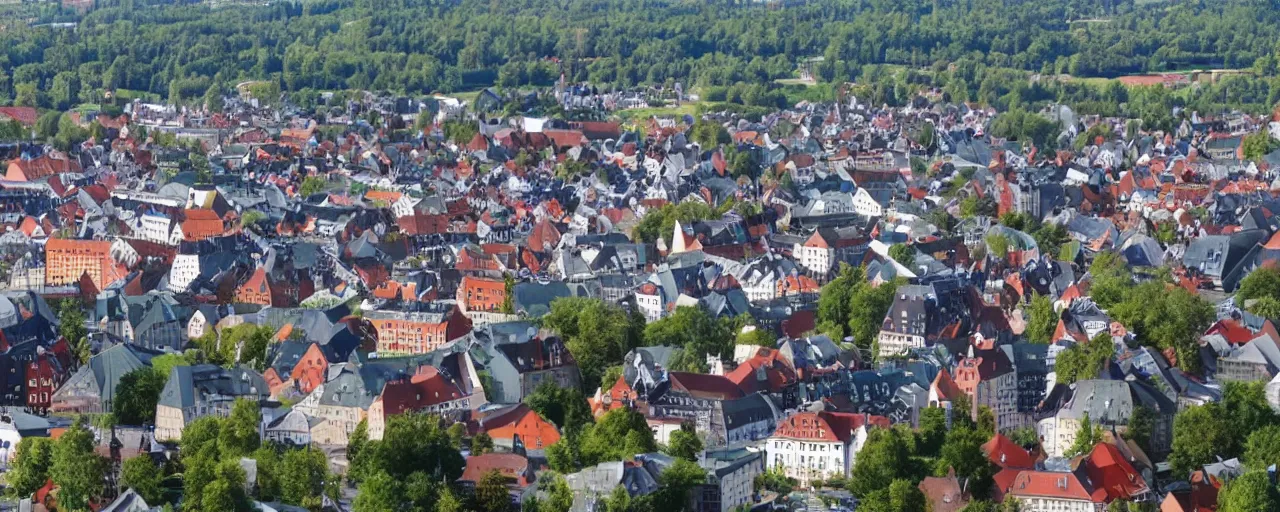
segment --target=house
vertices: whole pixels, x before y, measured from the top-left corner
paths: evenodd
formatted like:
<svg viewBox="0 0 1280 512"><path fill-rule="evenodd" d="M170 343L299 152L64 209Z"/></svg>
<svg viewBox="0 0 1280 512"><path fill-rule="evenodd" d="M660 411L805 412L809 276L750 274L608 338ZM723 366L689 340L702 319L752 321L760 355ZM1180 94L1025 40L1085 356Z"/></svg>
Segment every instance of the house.
<svg viewBox="0 0 1280 512"><path fill-rule="evenodd" d="M1020 502L1020 510L1030 512L1100 512L1106 503L1083 478L1072 472L1029 471L1021 472L1006 493Z"/></svg>
<svg viewBox="0 0 1280 512"><path fill-rule="evenodd" d="M754 502L755 491L754 484L755 478L765 472L766 457L764 452L740 448L728 448L705 451L700 465L707 471L707 483L702 486L697 497L700 506L697 510L709 512L730 512L741 507L750 507Z"/></svg>
<svg viewBox="0 0 1280 512"><path fill-rule="evenodd" d="M458 288L456 299L460 309L464 313L471 311L482 312L499 312L507 296L506 291L505 281L498 279L488 279L470 276L464 276Z"/></svg>
<svg viewBox="0 0 1280 512"><path fill-rule="evenodd" d="M813 480L825 480L832 477L846 478L856 461L856 454L866 442L869 427L889 428L888 418L863 414L824 412L797 412L781 421L773 434L765 443L769 468L780 469L787 476L796 479L802 486Z"/></svg>
<svg viewBox="0 0 1280 512"><path fill-rule="evenodd" d="M1236 348L1225 350L1218 355L1214 376L1221 381L1239 381L1246 382L1269 381L1280 372L1280 346L1272 335L1264 333L1258 336L1247 343Z"/></svg>
<svg viewBox="0 0 1280 512"><path fill-rule="evenodd" d="M108 241L52 238L45 243L45 284L51 286L57 286L77 283L83 275L88 275L92 282L98 289L102 289L115 281L124 277L126 273L125 268L114 260L111 255L112 243Z"/></svg>
<svg viewBox="0 0 1280 512"><path fill-rule="evenodd" d="M182 240L189 242L201 241L213 237L221 236L225 232L223 220L213 209L184 209L184 219L179 226Z"/></svg>
<svg viewBox="0 0 1280 512"><path fill-rule="evenodd" d="M523 404L518 404L489 412L480 420L479 429L490 436L494 441L496 446L507 448L514 446L516 438L528 450L543 450L561 439L557 427Z"/></svg>
<svg viewBox="0 0 1280 512"><path fill-rule="evenodd" d="M519 403L545 381L562 388L575 388L579 386L580 378L578 365L560 337L550 336L545 338L533 338L523 342L497 344L489 351L492 357L488 359L487 369L494 385L487 391L489 400L498 403L510 404Z"/></svg>
<svg viewBox="0 0 1280 512"><path fill-rule="evenodd" d="M313 427L324 420L320 418L314 418L301 411L295 409L290 410L268 422L263 428L263 440L289 446L307 446L311 444L311 432Z"/></svg>
<svg viewBox="0 0 1280 512"><path fill-rule="evenodd" d="M896 292L894 301L885 319L878 335L879 357L899 356L913 349L925 347L927 297L932 290L928 286L912 285L900 286Z"/></svg>
<svg viewBox="0 0 1280 512"><path fill-rule="evenodd" d="M1152 435L1149 442L1154 453L1167 453L1171 445L1173 416L1177 406L1167 397L1147 384L1137 381L1085 380L1074 383L1063 396L1064 402L1046 404L1049 410L1057 406L1057 411L1054 415L1041 420L1037 426L1046 455L1060 458L1073 444L1084 416L1088 416L1092 424L1108 429L1122 431L1126 428L1135 408L1140 406L1150 409L1155 418Z"/></svg>
<svg viewBox="0 0 1280 512"><path fill-rule="evenodd" d="M116 389L122 376L135 370L149 367L151 359L161 353L130 344L118 344L104 350L90 358L89 363L80 367L53 395L50 406L51 411L57 413L94 413L111 412Z"/></svg>
<svg viewBox="0 0 1280 512"><path fill-rule="evenodd" d="M57 157L46 154L32 159L14 159L9 161L5 177L5 180L23 182L34 181L65 173L79 173L82 169L78 161L62 157Z"/></svg>
<svg viewBox="0 0 1280 512"><path fill-rule="evenodd" d="M958 512L966 507L970 500L970 495L961 485L955 474L954 468L950 468L946 477L925 477L918 486L920 490L931 505L930 512Z"/></svg>
<svg viewBox="0 0 1280 512"><path fill-rule="evenodd" d="M525 488L534 483L535 477L534 468L530 466L528 459L524 456L512 453L485 453L485 454L468 457L463 473L459 481L473 485L478 484L485 475L491 472L496 471L506 479L509 486L519 489Z"/></svg>
<svg viewBox="0 0 1280 512"><path fill-rule="evenodd" d="M406 355L427 353L447 343L463 336L471 331L471 322L454 306L437 307L426 304L421 305L406 305L401 309L380 309L369 312L365 315L377 333L377 347L379 355Z"/></svg>
<svg viewBox="0 0 1280 512"><path fill-rule="evenodd" d="M611 461L584 468L580 472L564 475L565 480L574 495L574 503L570 510L574 512L590 512L596 510L592 505L609 495L617 488L621 487L633 498L650 494L658 490L660 486L658 481L659 471L652 471L644 464L633 461Z"/></svg>
<svg viewBox="0 0 1280 512"><path fill-rule="evenodd" d="M225 368L207 364L193 366L179 366L172 369L167 383L161 394L157 405L155 437L160 440L179 440L186 425L197 418L210 415L228 417L235 399L242 398L257 401L266 398L268 390L266 382L256 371L244 366Z"/></svg>
<svg viewBox="0 0 1280 512"><path fill-rule="evenodd" d="M955 370L954 380L958 387L970 397L974 410L965 412L976 418L978 408L987 407L994 413L997 431L1008 431L1025 425L1027 417L1018 411L1018 393L1017 376L1011 363L1002 349L976 350L971 346L967 357L962 359Z"/></svg>
<svg viewBox="0 0 1280 512"><path fill-rule="evenodd" d="M347 446L348 437L367 416L370 407L378 392L370 390L370 385L377 385L376 378L370 378L367 385L363 375L350 364L343 363L328 366L326 381L313 390L293 407L304 412L310 417L325 420L311 428L311 443L323 446Z"/></svg>
<svg viewBox="0 0 1280 512"><path fill-rule="evenodd" d="M369 439L381 440L390 416L409 412L441 413L469 409L471 397L465 394L457 382L448 379L434 367L424 367L421 371L410 378L386 382L381 393L370 405L368 413L368 427Z"/></svg>

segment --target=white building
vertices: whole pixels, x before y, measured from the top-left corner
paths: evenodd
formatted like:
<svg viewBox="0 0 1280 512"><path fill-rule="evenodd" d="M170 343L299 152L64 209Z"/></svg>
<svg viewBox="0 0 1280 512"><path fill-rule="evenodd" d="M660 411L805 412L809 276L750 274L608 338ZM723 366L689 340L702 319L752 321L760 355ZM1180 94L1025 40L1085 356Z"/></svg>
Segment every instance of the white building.
<svg viewBox="0 0 1280 512"><path fill-rule="evenodd" d="M139 217L135 226L134 235L140 239L163 244L169 244L173 233L173 220L169 217L153 214L146 214Z"/></svg>
<svg viewBox="0 0 1280 512"><path fill-rule="evenodd" d="M794 244L793 255L797 264L801 267L815 274L824 275L830 272L834 264L835 250L830 241L826 240L819 229L803 243Z"/></svg>
<svg viewBox="0 0 1280 512"><path fill-rule="evenodd" d="M870 195L867 189L863 188L859 188L854 194L853 199L853 211L861 215L878 217L884 215L884 207Z"/></svg>
<svg viewBox="0 0 1280 512"><path fill-rule="evenodd" d="M200 257L196 254L178 254L175 257L171 267L168 281L170 290L176 292L185 291L194 280L199 276L200 268Z"/></svg>
<svg viewBox="0 0 1280 512"><path fill-rule="evenodd" d="M1095 502L1090 491L1072 472L1022 471L1015 479L1008 493L1020 502L1020 510L1024 512L1100 512L1106 503Z"/></svg>
<svg viewBox="0 0 1280 512"><path fill-rule="evenodd" d="M766 440L768 467L781 469L786 476L797 479L801 486L815 480L824 480L834 477L847 477L856 460L856 453L860 451L867 440L869 422L888 428L887 418L858 414L819 412L798 412L781 421L773 435Z"/></svg>

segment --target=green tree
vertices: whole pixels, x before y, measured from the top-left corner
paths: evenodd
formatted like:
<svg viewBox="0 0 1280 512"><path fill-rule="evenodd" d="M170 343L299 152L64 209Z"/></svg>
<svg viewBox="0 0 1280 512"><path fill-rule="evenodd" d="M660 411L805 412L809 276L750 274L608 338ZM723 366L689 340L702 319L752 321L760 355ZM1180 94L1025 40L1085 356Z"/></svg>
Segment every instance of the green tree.
<svg viewBox="0 0 1280 512"><path fill-rule="evenodd" d="M917 435L916 446L921 456L934 457L938 456L943 445L948 429L945 409L938 407L930 407L921 410Z"/></svg>
<svg viewBox="0 0 1280 512"><path fill-rule="evenodd" d="M697 486L706 482L706 472L695 463L684 459L677 459L659 475L659 489L653 496L654 510L687 510L690 497L690 492Z"/></svg>
<svg viewBox="0 0 1280 512"><path fill-rule="evenodd" d="M475 489L476 501L481 511L488 512L507 512L511 506L511 498L506 486L506 478L497 470L491 470L482 476Z"/></svg>
<svg viewBox="0 0 1280 512"><path fill-rule="evenodd" d="M134 489L148 504L158 504L164 502L164 490L162 486L162 481L164 477L163 471L146 453L123 461L121 472L121 483L123 487Z"/></svg>
<svg viewBox="0 0 1280 512"><path fill-rule="evenodd" d="M732 140L727 130L719 124L711 121L701 120L696 120L691 128L690 135L690 140L698 144L704 151L709 150L723 144L730 144Z"/></svg>
<svg viewBox="0 0 1280 512"><path fill-rule="evenodd" d="M316 176L308 176L303 179L299 189L299 194L305 198L324 191L328 185L326 179Z"/></svg>
<svg viewBox="0 0 1280 512"><path fill-rule="evenodd" d="M639 453L648 453L658 450L652 432L642 414L628 409L615 409L608 412L595 423L585 426L579 434L575 433L563 437L548 450L548 457L553 467L559 471L568 471L573 467L589 466L612 460L623 460L628 459Z"/></svg>
<svg viewBox="0 0 1280 512"><path fill-rule="evenodd" d="M1101 427L1093 425L1087 413L1082 418L1072 445L1068 449L1064 454L1068 457L1072 457L1085 454L1091 452L1097 443L1102 442L1103 431Z"/></svg>
<svg viewBox="0 0 1280 512"><path fill-rule="evenodd" d="M1125 439L1129 439L1135 443L1146 453L1151 453L1151 449L1150 440L1154 434L1156 417L1154 412L1148 407L1139 405L1134 408L1127 427L1123 435Z"/></svg>
<svg viewBox="0 0 1280 512"><path fill-rule="evenodd" d="M550 381L541 384L525 397L524 403L543 418L553 423L562 430L571 429L577 429L594 421L588 402L580 389L572 388L563 388Z"/></svg>
<svg viewBox="0 0 1280 512"><path fill-rule="evenodd" d="M218 445L222 457L237 457L249 454L258 448L260 442L259 431L261 420L261 413L259 405L254 401L242 398L236 400L232 407L231 413L221 428Z"/></svg>
<svg viewBox="0 0 1280 512"><path fill-rule="evenodd" d="M25 437L17 444L13 465L6 475L9 496L19 498L29 497L48 481L53 460L54 444L53 439L42 437Z"/></svg>
<svg viewBox="0 0 1280 512"><path fill-rule="evenodd" d="M991 487L995 468L981 448L989 437L980 431L965 427L952 428L946 435L935 469L937 475L946 475L949 469L954 469L958 477L968 480L976 497L981 498L986 497L986 490Z"/></svg>
<svg viewBox="0 0 1280 512"><path fill-rule="evenodd" d="M55 109L63 112L69 108L77 101L80 89L80 81L77 74L70 72L62 72L54 76L49 92L51 100Z"/></svg>
<svg viewBox="0 0 1280 512"><path fill-rule="evenodd" d="M925 496L912 481L904 479L894 479L887 488L877 490L868 495L864 501L859 504L859 511L864 510L868 512L908 512L923 511L928 509L928 503Z"/></svg>
<svg viewBox="0 0 1280 512"><path fill-rule="evenodd" d="M186 353L172 353L168 354L163 354L152 358L151 363L151 369L162 378L166 384L173 368L180 366L193 366L196 362L195 358Z"/></svg>
<svg viewBox="0 0 1280 512"><path fill-rule="evenodd" d="M58 499L59 507L69 510L88 510L89 503L99 496L103 489L102 484L106 469L105 461L94 452L94 434L78 419L54 444L49 475L59 488Z"/></svg>
<svg viewBox="0 0 1280 512"><path fill-rule="evenodd" d="M1275 140L1266 129L1264 129L1244 136L1241 142L1243 156L1246 160L1255 161L1261 161L1263 157L1275 150L1280 148L1280 141Z"/></svg>
<svg viewBox="0 0 1280 512"><path fill-rule="evenodd" d="M59 335L67 341L76 357L76 365L88 363L90 355L87 336L88 332L85 323L85 318L80 302L75 299L64 299L59 305L58 311L59 321Z"/></svg>
<svg viewBox="0 0 1280 512"><path fill-rule="evenodd" d="M682 424L680 429L671 433L669 442L665 452L673 457L680 458L696 462L703 450L703 443L695 431L692 423L687 423Z"/></svg>
<svg viewBox="0 0 1280 512"><path fill-rule="evenodd" d="M600 384L600 378L606 368L613 365L621 364L624 355L639 344L639 335L628 314L620 308L597 299L574 297L557 299L551 303L551 311L541 319L543 326L559 333L579 366L584 389L596 389Z"/></svg>
<svg viewBox="0 0 1280 512"><path fill-rule="evenodd" d="M356 459L361 451L367 446L369 441L368 430L368 423L367 418L362 418L356 427L348 437L348 442L346 455L349 461Z"/></svg>
<svg viewBox="0 0 1280 512"><path fill-rule="evenodd" d="M1072 345L1058 354L1054 368L1058 383L1068 384L1083 380L1095 379L1102 373L1115 354L1115 346L1109 331L1102 331L1085 343Z"/></svg>
<svg viewBox="0 0 1280 512"><path fill-rule="evenodd" d="M1274 464L1280 464L1280 425L1268 425L1249 434L1245 446L1243 457L1244 462L1252 469L1264 469Z"/></svg>
<svg viewBox="0 0 1280 512"><path fill-rule="evenodd" d="M1188 475L1205 464L1216 461L1219 455L1228 458L1235 455L1238 432L1234 432L1227 412L1219 403L1211 403L1200 406L1193 406L1182 410L1175 416L1173 428L1172 453L1167 457L1175 475Z"/></svg>
<svg viewBox="0 0 1280 512"><path fill-rule="evenodd" d="M399 481L384 471L379 471L366 478L360 483L359 490L353 503L353 511L358 512L377 512L396 511L402 509L402 490Z"/></svg>
<svg viewBox="0 0 1280 512"><path fill-rule="evenodd" d="M895 244L889 247L889 256L898 263L911 269L915 265L916 250L913 246L906 244Z"/></svg>
<svg viewBox="0 0 1280 512"><path fill-rule="evenodd" d="M117 388L116 397L112 403L112 410L120 422L126 425L140 425L154 422L158 399L165 385L167 377L150 368L138 368L121 377Z"/></svg>
<svg viewBox="0 0 1280 512"><path fill-rule="evenodd" d="M870 283L863 281L853 290L849 300L849 332L858 348L874 354L879 353L875 342L885 317L893 303L896 290L904 283L900 278L893 281L882 283L878 286L874 286Z"/></svg>
<svg viewBox="0 0 1280 512"><path fill-rule="evenodd" d="M492 452L494 444L492 438L486 433L482 432L471 438L470 451L471 455L481 455Z"/></svg>
<svg viewBox="0 0 1280 512"><path fill-rule="evenodd" d="M822 287L819 295L817 317L817 326L819 331L837 340L843 339L849 322L850 306L850 300L854 291L864 280L863 269L845 264L841 264L837 277Z"/></svg>
<svg viewBox="0 0 1280 512"><path fill-rule="evenodd" d="M453 481L461 476L465 462L460 452L453 446L445 429L441 424L439 418L424 414L411 413L394 415L388 419L382 440L370 440L352 464L351 477L363 486L363 479L382 470L401 482L414 472L421 471L436 481Z"/></svg>
<svg viewBox="0 0 1280 512"><path fill-rule="evenodd" d="M1024 334L1028 340L1037 343L1050 343L1059 321L1059 314L1054 308L1051 299L1047 296L1035 294L1027 311L1027 325Z"/></svg>
<svg viewBox="0 0 1280 512"><path fill-rule="evenodd" d="M1273 298L1268 296L1257 299L1247 308L1249 312L1264 318L1275 320L1280 318L1280 299Z"/></svg>
<svg viewBox="0 0 1280 512"><path fill-rule="evenodd" d="M328 469L327 458L323 452L313 446L300 449L292 449L285 452L280 462L280 474L284 476L280 481L281 497L283 502L288 504L299 505L319 500L324 491L324 486L328 477Z"/></svg>
<svg viewBox="0 0 1280 512"><path fill-rule="evenodd" d="M897 479L911 479L916 477L909 462L914 455L914 443L913 434L901 428L875 429L870 432L862 451L858 455L848 482L850 492L859 497L870 497L874 492L886 489Z"/></svg>
<svg viewBox="0 0 1280 512"><path fill-rule="evenodd" d="M1250 300L1266 298L1280 300L1280 269L1272 267L1261 267L1249 273L1241 280L1235 296L1235 302L1239 305L1244 306Z"/></svg>
<svg viewBox="0 0 1280 512"><path fill-rule="evenodd" d="M1008 237L998 233L989 235L985 239L985 243L989 254L997 258L1002 260L1007 257L1010 245Z"/></svg>
<svg viewBox="0 0 1280 512"><path fill-rule="evenodd" d="M1270 480L1269 476L1265 470L1255 470L1247 473L1227 483L1221 490L1218 497L1218 512L1248 512L1268 510L1280 510L1280 494Z"/></svg>
<svg viewBox="0 0 1280 512"><path fill-rule="evenodd" d="M456 450L461 450L463 445L463 440L466 433L466 426L462 423L458 422L448 426L447 433L451 444Z"/></svg>
<svg viewBox="0 0 1280 512"><path fill-rule="evenodd" d="M500 312L504 314L514 314L515 312L513 297L514 297L514 293L515 281L513 276L507 273L504 277L504 298L501 307Z"/></svg>
<svg viewBox="0 0 1280 512"><path fill-rule="evenodd" d="M649 346L665 346L682 348L699 361L710 355L724 357L731 356L734 338L734 333L727 320L713 318L703 307L693 306L679 307L671 314L646 326L643 332L644 343Z"/></svg>

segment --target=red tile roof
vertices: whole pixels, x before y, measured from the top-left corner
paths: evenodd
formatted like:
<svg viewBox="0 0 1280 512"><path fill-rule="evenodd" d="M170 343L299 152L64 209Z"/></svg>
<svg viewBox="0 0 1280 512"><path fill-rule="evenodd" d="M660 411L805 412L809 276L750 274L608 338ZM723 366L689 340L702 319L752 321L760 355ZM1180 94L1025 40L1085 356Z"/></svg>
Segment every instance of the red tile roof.
<svg viewBox="0 0 1280 512"><path fill-rule="evenodd" d="M1015 479L1008 493L1018 497L1037 497L1095 502L1094 497L1075 474L1066 472L1056 472L1032 471L1028 470L1020 473Z"/></svg>
<svg viewBox="0 0 1280 512"><path fill-rule="evenodd" d="M32 107L14 107L0 107L0 120L6 118L14 120L19 122L25 126L29 127L34 126L38 118L38 111Z"/></svg>
<svg viewBox="0 0 1280 512"><path fill-rule="evenodd" d="M1035 467L1035 460L1027 451L1002 434L996 433L989 442L982 444L982 450L994 464L1002 468L1031 469Z"/></svg>
<svg viewBox="0 0 1280 512"><path fill-rule="evenodd" d="M1084 463L1089 480L1095 490L1095 496L1099 491L1105 494L1106 501L1129 500L1146 492L1148 488L1143 478L1128 460L1122 455L1117 447L1109 443L1104 442L1096 445Z"/></svg>
<svg viewBox="0 0 1280 512"><path fill-rule="evenodd" d="M684 391L695 397L722 400L745 397L745 395L734 382L723 376L710 375L680 372L670 372L669 377L671 389Z"/></svg>

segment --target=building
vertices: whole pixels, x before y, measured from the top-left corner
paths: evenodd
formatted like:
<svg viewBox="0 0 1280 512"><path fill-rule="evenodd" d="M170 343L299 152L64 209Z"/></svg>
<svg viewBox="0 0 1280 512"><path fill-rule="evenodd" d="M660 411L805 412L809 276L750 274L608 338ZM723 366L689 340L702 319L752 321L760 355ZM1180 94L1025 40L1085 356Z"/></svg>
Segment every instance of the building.
<svg viewBox="0 0 1280 512"><path fill-rule="evenodd" d="M447 305L443 308L424 305L420 308L409 310L396 310L382 309L369 312L365 315L377 333L377 348L380 356L421 354L426 353L465 335L471 331L471 322L455 307Z"/></svg>
<svg viewBox="0 0 1280 512"><path fill-rule="evenodd" d="M897 290L894 302L884 320L878 336L879 356L883 358L902 355L912 349L924 347L927 323L927 295L932 291L930 287L917 285L904 285Z"/></svg>
<svg viewBox="0 0 1280 512"><path fill-rule="evenodd" d="M971 398L974 410L964 412L974 417L980 407L988 407L994 413L997 431L1007 431L1024 426L1028 417L1018 411L1018 388L1016 374L1004 351L998 349L975 351L971 346L969 356L960 361L955 371L954 380L958 387Z"/></svg>
<svg viewBox="0 0 1280 512"><path fill-rule="evenodd" d="M487 433L497 446L512 448L517 438L526 450L543 450L561 439L557 427L523 404L519 404L490 412L480 420L479 428L481 432Z"/></svg>
<svg viewBox="0 0 1280 512"><path fill-rule="evenodd" d="M823 412L798 412L782 420L773 435L765 442L769 467L781 469L786 476L796 479L803 486L814 480L825 480L832 477L846 478L856 461L856 455L866 442L870 427L889 428L889 422L887 418L862 414Z"/></svg>
<svg viewBox="0 0 1280 512"><path fill-rule="evenodd" d="M433 367L424 367L422 371L408 379L387 382L380 396L371 403L368 413L368 427L369 439L381 440L391 416L411 412L442 413L469 409L471 397L463 392L457 383L448 380Z"/></svg>
<svg viewBox="0 0 1280 512"><path fill-rule="evenodd" d="M754 481L757 476L764 473L766 457L763 452L739 448L733 449L709 450L705 452L701 464L708 474L707 483L694 491L698 496L699 510L709 512L729 512L745 506L749 508L754 502Z"/></svg>
<svg viewBox="0 0 1280 512"><path fill-rule="evenodd" d="M229 415L235 400L241 398L257 401L267 397L267 384L260 374L247 367L222 368L214 365L203 364L195 366L179 366L172 369L167 383L159 398L156 415L155 438L159 440L179 440L186 425L197 418L212 415L225 417Z"/></svg>
<svg viewBox="0 0 1280 512"><path fill-rule="evenodd" d="M117 344L91 357L88 364L82 366L54 393L50 407L51 411L57 413L94 413L111 412L116 389L122 376L137 369L149 367L151 359L160 353L130 344Z"/></svg>
<svg viewBox="0 0 1280 512"><path fill-rule="evenodd" d="M460 309L464 312L499 312L506 298L505 280L491 279L469 276L464 276L458 289L456 299Z"/></svg>
<svg viewBox="0 0 1280 512"><path fill-rule="evenodd" d="M213 209L188 209L184 211L185 219L180 225L181 239L190 242L203 240L221 235L225 232L223 220Z"/></svg>
<svg viewBox="0 0 1280 512"><path fill-rule="evenodd" d="M77 283L83 275L87 274L97 288L101 289L125 276L126 272L123 266L114 261L110 253L112 243L108 241L52 238L45 243L46 278L45 283L50 286L59 286Z"/></svg>
<svg viewBox="0 0 1280 512"><path fill-rule="evenodd" d="M263 429L263 440L289 446L307 446L311 444L312 440L311 432L313 427L324 420L319 418L313 418L303 412L296 410L290 410L268 422Z"/></svg>
<svg viewBox="0 0 1280 512"><path fill-rule="evenodd" d="M1026 512L1100 512L1106 504L1100 497L1095 498L1092 488L1073 472L1022 471L1015 480L1007 493L1020 502L1020 510Z"/></svg>
<svg viewBox="0 0 1280 512"><path fill-rule="evenodd" d="M38 180L63 173L81 173L81 165L75 160L60 158L48 155L43 155L30 160L20 159L14 159L9 161L5 179L9 181L17 181L21 182Z"/></svg>
<svg viewBox="0 0 1280 512"><path fill-rule="evenodd" d="M824 276L831 272L834 265L835 255L834 241L827 240L829 232L824 236L823 230L817 230L802 243L796 243L792 249L792 253L797 265L818 276Z"/></svg>
<svg viewBox="0 0 1280 512"><path fill-rule="evenodd" d="M487 368L492 379L492 387L486 391L488 400L498 403L519 403L545 381L562 388L575 388L579 386L580 376L576 362L563 342L559 337L550 336L545 338L534 338L521 343L507 343L494 346Z"/></svg>
<svg viewBox="0 0 1280 512"><path fill-rule="evenodd" d="M312 443L324 446L346 446L350 435L362 420L366 419L369 410L377 392L370 392L363 377L352 365L345 363L329 366L327 373L327 381L318 386L293 407L306 413L310 416L324 421L311 429Z"/></svg>

